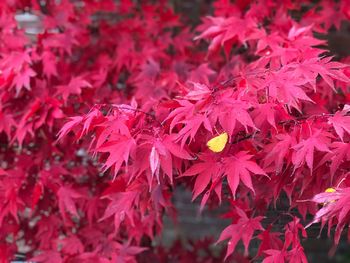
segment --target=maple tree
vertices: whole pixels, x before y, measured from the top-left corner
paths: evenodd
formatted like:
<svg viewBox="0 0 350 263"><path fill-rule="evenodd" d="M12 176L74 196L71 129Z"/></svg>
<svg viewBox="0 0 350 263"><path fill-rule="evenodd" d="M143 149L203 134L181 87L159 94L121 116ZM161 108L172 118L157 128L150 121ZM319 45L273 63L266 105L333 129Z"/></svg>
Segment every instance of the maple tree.
<svg viewBox="0 0 350 263"><path fill-rule="evenodd" d="M346 0L293 1L249 0L218 0L211 4L214 12L205 14L197 25L191 25L185 14L173 10L170 1L92 0L69 1L4 0L0 2L0 113L1 166L0 171L0 263L12 260L19 251L33 262L148 262L167 262L171 257L178 262L214 262L228 260L242 262L257 259L266 263L307 262L307 254L302 245L310 225L319 223L321 229L327 225L329 237L334 231L334 245L338 244L342 234L350 222L350 165L350 78L349 57L333 56L327 51L327 42L321 36L349 25L350 3ZM224 216L232 221L221 233L202 241L193 241L189 252L179 240L171 247L153 246L151 241L162 235L164 214L175 219L174 190L181 185L192 191L192 200L200 200L200 210L221 207L228 210ZM267 212L286 202L284 214L269 219ZM207 248L214 243L225 244L226 250L216 255ZM258 242L257 253L249 250L252 239ZM288 222L281 227L278 223L280 217L288 218ZM239 253L238 244L244 245L243 253Z"/></svg>

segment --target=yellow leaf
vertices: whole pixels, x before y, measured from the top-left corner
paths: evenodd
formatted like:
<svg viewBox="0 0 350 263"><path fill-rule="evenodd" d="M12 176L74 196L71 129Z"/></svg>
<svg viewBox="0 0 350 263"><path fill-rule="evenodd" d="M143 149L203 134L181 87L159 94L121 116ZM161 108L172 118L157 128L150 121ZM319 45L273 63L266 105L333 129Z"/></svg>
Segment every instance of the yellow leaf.
<svg viewBox="0 0 350 263"><path fill-rule="evenodd" d="M324 191L327 193L332 193L336 191L334 188L328 188Z"/></svg>
<svg viewBox="0 0 350 263"><path fill-rule="evenodd" d="M207 145L210 150L214 152L222 152L225 147L228 140L228 134L225 132L211 139L207 142Z"/></svg>

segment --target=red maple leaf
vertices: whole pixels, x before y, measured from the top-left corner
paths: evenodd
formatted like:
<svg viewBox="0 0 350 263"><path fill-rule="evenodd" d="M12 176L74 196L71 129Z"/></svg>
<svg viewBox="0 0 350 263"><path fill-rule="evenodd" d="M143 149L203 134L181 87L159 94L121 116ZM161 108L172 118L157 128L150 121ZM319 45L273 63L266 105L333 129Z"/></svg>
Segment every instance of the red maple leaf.
<svg viewBox="0 0 350 263"><path fill-rule="evenodd" d="M260 222L264 217L260 216L252 218L248 218L248 217L244 211L237 207L235 208L239 216L237 223L232 224L223 230L217 242L220 242L224 240L229 239L226 255L225 259L226 258L233 253L238 242L242 239L245 250L245 254L248 254L248 250L249 244L253 236L254 232L258 230L263 231L264 229Z"/></svg>
<svg viewBox="0 0 350 263"><path fill-rule="evenodd" d="M78 213L74 199L78 199L85 198L84 195L78 192L72 188L67 186L64 186L60 187L57 193L58 203L59 209L62 216L65 221L67 220L66 211L70 213L72 216L79 217Z"/></svg>
<svg viewBox="0 0 350 263"><path fill-rule="evenodd" d="M19 73L14 76L12 86L15 87L16 91L16 95L19 95L20 91L21 93L22 88L26 88L27 90L31 90L30 81L30 79L36 76L36 72L28 66L24 66Z"/></svg>
<svg viewBox="0 0 350 263"><path fill-rule="evenodd" d="M343 141L344 135L344 131L346 131L349 135L350 133L350 117L346 114L348 114L350 110L349 106L347 106L341 111L339 111L334 114L334 116L330 117L329 116L328 123L329 123L333 126L336 132L342 141Z"/></svg>
<svg viewBox="0 0 350 263"><path fill-rule="evenodd" d="M322 166L323 165L327 162L331 161L330 170L331 177L333 182L334 175L335 175L337 171L341 171L343 170L339 168L344 162L346 165L346 161L350 161L350 145L349 143L341 142L336 142L338 141L334 142L330 145L331 152L326 153L320 162L319 161L318 167Z"/></svg>
<svg viewBox="0 0 350 263"><path fill-rule="evenodd" d="M329 146L329 138L326 137L330 135L328 133L320 130L316 130L311 136L306 139L302 139L297 145L293 146L294 152L293 151L292 161L296 169L301 167L305 162L312 172L313 169L314 153L316 149L322 152L330 152Z"/></svg>
<svg viewBox="0 0 350 263"><path fill-rule="evenodd" d="M57 87L57 95L61 95L64 101L67 102L68 97L72 94L77 95L81 94L82 90L81 89L85 87L91 88L92 87L90 83L86 81L83 77L79 76L80 77L75 77L71 79L69 83L66 85L61 85Z"/></svg>
<svg viewBox="0 0 350 263"><path fill-rule="evenodd" d="M197 176L193 189L193 193L192 200L193 200L204 191L207 186L209 185L210 181L215 181L219 179L224 173L224 171L221 163L214 159L212 154L204 154L199 156L200 162L196 163L189 168L189 169L184 172L182 176Z"/></svg>
<svg viewBox="0 0 350 263"><path fill-rule="evenodd" d="M69 255L78 255L84 252L84 247L80 239L75 235L71 235L71 236L65 238L61 240L60 239L59 245L63 246L62 247L62 251L66 254Z"/></svg>
<svg viewBox="0 0 350 263"><path fill-rule="evenodd" d="M264 167L268 167L274 164L274 166L272 166L271 171L273 171L277 174L281 173L282 169L285 164L289 164L291 161L289 157L291 150L291 149L296 143L296 139L292 136L288 134L277 134L274 138L275 140L270 144L266 147L266 154L264 158Z"/></svg>
<svg viewBox="0 0 350 263"><path fill-rule="evenodd" d="M287 251L283 250L272 249L269 249L264 251L264 253L267 255L262 262L263 263L283 263L287 262L287 258L288 254Z"/></svg>
<svg viewBox="0 0 350 263"><path fill-rule="evenodd" d="M265 253L269 250L281 250L283 247L283 243L281 239L280 240L281 233L275 232L271 232L271 226L270 226L260 234L259 233L258 237L261 241L257 255L259 256Z"/></svg>
<svg viewBox="0 0 350 263"><path fill-rule="evenodd" d="M220 46L224 47L225 52L228 55L231 49L233 43L237 42L244 43L249 40L258 38L264 35L258 28L256 24L253 20L248 18L244 19L239 18L234 16L228 18L222 17L209 17L204 20L205 24L201 28L206 27L203 33L196 37L195 36L195 40L200 39L204 39L208 38L212 39L211 43L208 49L210 53L216 52Z"/></svg>
<svg viewBox="0 0 350 263"><path fill-rule="evenodd" d="M139 194L138 192L134 191L129 191L127 192L122 192L114 194L110 194L102 198L107 198L111 200L104 213L104 215L98 220L102 221L110 217L110 216L114 216L114 221L115 231L118 231L120 225L124 220L126 217L130 220L131 224L131 225L135 225L133 217L135 211L131 208L134 204L136 198L138 198Z"/></svg>
<svg viewBox="0 0 350 263"><path fill-rule="evenodd" d="M238 185L240 181L251 190L255 193L253 186L251 178L251 173L263 175L267 176L267 175L262 168L258 166L255 162L251 160L253 156L244 151L242 151L231 157L225 158L224 163L224 173L226 174L229 186L232 192L232 195L235 196Z"/></svg>
<svg viewBox="0 0 350 263"><path fill-rule="evenodd" d="M130 154L135 150L136 145L135 140L131 137L116 134L112 134L109 138L109 141L107 141L97 148L96 147L95 152L104 153L108 153L108 156L106 160L103 165L103 171L107 170L113 166L114 174L114 179L119 171L123 163L127 164L129 159Z"/></svg>

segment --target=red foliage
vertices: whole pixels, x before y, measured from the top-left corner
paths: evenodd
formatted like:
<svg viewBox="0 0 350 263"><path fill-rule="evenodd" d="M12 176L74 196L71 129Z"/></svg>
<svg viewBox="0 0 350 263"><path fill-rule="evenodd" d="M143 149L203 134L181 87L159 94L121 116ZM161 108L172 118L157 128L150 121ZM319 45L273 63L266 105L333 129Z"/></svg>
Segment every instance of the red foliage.
<svg viewBox="0 0 350 263"><path fill-rule="evenodd" d="M350 222L349 142L350 138L349 99L350 95L348 58L331 58L324 48L327 42L314 37L314 33L325 34L331 30L338 30L350 17L348 1L321 0L317 1L238 1L216 0L213 13L194 29L189 28L185 14L176 14L165 1L114 1L68 0L56 1L6 0L0 2L0 138L1 142L0 199L0 262L9 262L18 251L37 262L136 262L138 255L144 255L154 262L164 262L172 258L181 262L212 262L225 259L225 252L214 256L207 248L214 240L193 243L191 253L177 243L171 248L153 247L150 241L161 235L163 215L174 215L173 189L182 184L193 191L193 199L202 196L201 209L210 203L211 208L222 204L230 209L227 215L233 222L213 237L221 241L229 239L226 256L243 263L244 258L237 253L237 244L242 241L245 249L244 257L262 259L266 262L307 262L300 238L308 238L303 225L320 222L335 228L335 244L339 242L342 231ZM268 218L266 212L283 201L287 195L289 201L287 212L293 212L292 220L282 229L278 227L278 218ZM248 250L251 239L259 239L259 252L255 255ZM307 218L314 215L312 222Z"/></svg>

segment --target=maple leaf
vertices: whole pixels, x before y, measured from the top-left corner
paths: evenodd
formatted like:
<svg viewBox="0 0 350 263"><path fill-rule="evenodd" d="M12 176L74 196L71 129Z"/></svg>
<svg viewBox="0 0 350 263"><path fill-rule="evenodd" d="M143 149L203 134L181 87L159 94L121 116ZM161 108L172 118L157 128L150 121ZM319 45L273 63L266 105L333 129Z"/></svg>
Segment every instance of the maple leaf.
<svg viewBox="0 0 350 263"><path fill-rule="evenodd" d="M330 152L330 150L328 146L329 144L329 139L325 136L329 135L327 133L322 131L323 130L316 130L311 136L306 139L301 140L298 144L292 147L294 150L292 157L292 161L295 167L294 170L300 167L306 162L307 166L310 168L311 172L313 169L314 153L315 149L322 152Z"/></svg>
<svg viewBox="0 0 350 263"><path fill-rule="evenodd" d="M248 126L256 130L257 129L249 113L249 109L251 108L251 104L246 101L235 99L232 98L232 94L229 92L222 95L219 100L218 104L214 104L211 109L210 116L215 120L219 119L219 122L223 128L227 132L229 136L233 136L232 135L238 121L245 129L248 133Z"/></svg>
<svg viewBox="0 0 350 263"><path fill-rule="evenodd" d="M164 121L171 120L170 125L170 130L174 130L172 129L181 121L185 119L186 119L187 116L192 116L195 110L195 104L192 103L186 100L180 100L176 101L178 104L178 105L172 112L171 111Z"/></svg>
<svg viewBox="0 0 350 263"><path fill-rule="evenodd" d="M335 174L339 169L340 165L345 161L349 161L350 159L350 145L349 143L339 142L333 142L330 146L331 152L326 153L324 157L319 161L318 167L319 167L325 164L326 162L331 161L330 170L331 177L333 178Z"/></svg>
<svg viewBox="0 0 350 263"><path fill-rule="evenodd" d="M193 200L204 191L211 181L212 183L212 187L215 187L218 182L226 175L231 191L234 197L240 180L241 182L254 192L253 185L251 179L251 173L264 175L267 176L265 172L253 161L251 161L252 155L247 154L244 150L235 155L218 160L211 154L202 154L199 158L202 162L196 163L184 172L182 176L197 176L193 189L193 195L192 200ZM201 205L201 209L202 209L208 197L208 192L203 199ZM217 191L218 198L221 200L220 191ZM215 188L215 190L219 190L221 188Z"/></svg>
<svg viewBox="0 0 350 263"><path fill-rule="evenodd" d="M77 95L81 94L82 90L81 89L85 87L91 88L92 87L90 83L85 80L84 79L83 77L79 76L71 79L69 83L67 85L63 85L57 86L57 95L62 95L63 100L66 102L70 94L74 94Z"/></svg>
<svg viewBox="0 0 350 263"><path fill-rule="evenodd" d="M288 247L292 244L292 248L296 248L300 246L299 231L301 231L302 237L306 238L307 236L307 234L304 228L300 223L300 219L296 217L293 217L293 220L287 224L286 223L285 230L285 247L289 248Z"/></svg>
<svg viewBox="0 0 350 263"><path fill-rule="evenodd" d="M342 68L347 67L346 65L338 62L329 61L333 58L331 57L326 57L322 58L314 58L308 59L298 63L291 63L287 65L287 68L292 68L294 75L306 80L310 83L316 92L316 79L319 74L329 86L334 90L334 80L339 80L345 82L349 82L349 78L341 71Z"/></svg>
<svg viewBox="0 0 350 263"><path fill-rule="evenodd" d="M271 226L270 226L260 234L259 233L258 237L261 241L257 255L261 255L267 251L272 249L275 250L281 250L283 246L283 243L281 239L280 238L281 233L275 232L271 232Z"/></svg>
<svg viewBox="0 0 350 263"><path fill-rule="evenodd" d="M246 186L255 193L252 182L251 177L251 173L263 175L267 176L263 169L257 165L254 161L250 160L253 156L248 154L246 151L241 151L234 155L235 156L225 158L224 163L225 174L226 174L229 186L232 192L232 195L235 196L238 185L240 180L242 181L245 186Z"/></svg>
<svg viewBox="0 0 350 263"><path fill-rule="evenodd" d="M339 111L334 114L334 116L328 118L328 123L332 125L334 128L337 134L343 142L344 135L344 131L346 131L349 135L350 133L350 117L348 116L347 115L350 110L349 106L347 106L341 111Z"/></svg>
<svg viewBox="0 0 350 263"><path fill-rule="evenodd" d="M288 252L288 262L305 263L307 263L308 262L306 257L304 251L303 247L299 245Z"/></svg>
<svg viewBox="0 0 350 263"><path fill-rule="evenodd" d="M288 105L288 107L295 108L300 112L300 101L305 101L314 102L310 98L306 93L303 87L307 82L306 80L298 77L296 77L291 74L283 68L279 71L275 73L269 75L267 79L266 84L268 87L269 96L270 96L280 102L280 103Z"/></svg>
<svg viewBox="0 0 350 263"><path fill-rule="evenodd" d="M265 257L262 263L285 263L287 259L288 254L287 251L283 250L269 249L264 251L265 254L269 256Z"/></svg>
<svg viewBox="0 0 350 263"><path fill-rule="evenodd" d="M109 139L109 141L107 141L97 148L95 150L96 152L105 153L109 154L106 160L103 165L103 170L104 172L113 166L114 174L114 180L124 162L126 165L128 162L129 156L135 149L136 144L135 140L131 137L116 134L112 134Z"/></svg>
<svg viewBox="0 0 350 263"><path fill-rule="evenodd" d="M144 251L148 249L144 247L135 246L131 246L131 245L127 243L123 244L118 243L117 242L115 246L118 251L118 253L116 256L116 262L127 262L129 258L130 261L133 257L132 256L139 254Z"/></svg>
<svg viewBox="0 0 350 263"><path fill-rule="evenodd" d="M185 99L192 100L196 100L196 101L205 99L209 97L211 93L211 91L207 85L199 83L195 83L195 82L191 84L193 84L193 88L184 96Z"/></svg>
<svg viewBox="0 0 350 263"><path fill-rule="evenodd" d="M105 211L103 216L98 220L102 221L108 218L113 215L114 215L114 221L115 231L117 232L119 228L121 223L124 221L126 215L130 221L132 225L134 225L134 221L133 217L134 211L132 207L134 204L136 198L138 198L139 194L137 191L130 191L126 192L122 192L114 194L107 195L102 198L107 198L111 200Z"/></svg>
<svg viewBox="0 0 350 263"><path fill-rule="evenodd" d="M76 217L79 217L77 209L75 204L74 199L78 199L85 198L84 195L83 195L72 188L71 188L67 186L61 186L57 192L58 204L60 212L64 220L67 220L66 214L66 210L67 211Z"/></svg>
<svg viewBox="0 0 350 263"><path fill-rule="evenodd" d="M131 71L135 69L137 64L135 60L136 60L136 54L135 49L136 49L134 41L131 36L130 36L126 34L123 38L121 38L116 48L114 63L117 69L117 71L121 71L121 70L124 66L127 70Z"/></svg>
<svg viewBox="0 0 350 263"><path fill-rule="evenodd" d="M67 237L62 240L61 239L59 243L62 247L62 250L65 254L72 255L80 254L84 252L84 247L80 239L75 235L70 235L72 236Z"/></svg>
<svg viewBox="0 0 350 263"><path fill-rule="evenodd" d="M256 39L262 36L261 32L258 28L255 22L251 19L242 19L233 16L228 18L220 17L212 17L208 16L205 21L205 27L208 27L200 35L194 38L194 40L209 38L213 38L208 48L209 52L212 53L216 52L220 46L223 46L227 56L230 51L232 46L232 42L236 42L237 40L241 43L245 43L247 41L252 39Z"/></svg>
<svg viewBox="0 0 350 263"><path fill-rule="evenodd" d="M275 104L270 103L266 103L264 104L260 104L254 109L253 113L254 115L253 120L257 127L262 127L264 124L266 122L276 129L276 125L275 114L276 116Z"/></svg>
<svg viewBox="0 0 350 263"><path fill-rule="evenodd" d="M36 76L36 72L29 66L32 64L32 60L28 50L24 52L12 52L7 56L3 58L0 62L0 66L1 74L5 79L10 79L12 75L14 77L10 80L12 81L11 87L15 87L16 91L16 96L18 96L24 86L27 90L31 90L30 83L30 79Z"/></svg>
<svg viewBox="0 0 350 263"><path fill-rule="evenodd" d="M13 79L13 82L12 86L15 87L16 91L16 96L18 96L23 87L27 89L27 90L31 90L30 81L30 79L36 76L37 75L35 71L30 68L29 66L25 66L25 67L21 69L21 70L18 74L17 73Z"/></svg>
<svg viewBox="0 0 350 263"><path fill-rule="evenodd" d="M318 5L317 5L309 10L305 15L302 20L307 24L315 23L314 24L313 29L318 32L322 33L327 32L332 25L339 29L340 26L342 17L338 11L337 13L337 8L340 8L332 3L331 3L327 1L323 1Z"/></svg>
<svg viewBox="0 0 350 263"><path fill-rule="evenodd" d="M177 140L181 140L181 147L184 147L185 144L188 140L188 144L189 143L193 140L199 129L202 125L209 131L211 132L212 128L207 116L201 114L197 114L193 116L192 117L178 123L184 124L184 127L179 131L177 136Z"/></svg>
<svg viewBox="0 0 350 263"><path fill-rule="evenodd" d="M4 56L0 62L0 66L2 75L6 78L10 76L12 72L19 73L24 65L31 64L32 64L32 61L29 52L29 50L27 50L23 52L17 52L15 51L11 52L5 56Z"/></svg>
<svg viewBox="0 0 350 263"><path fill-rule="evenodd" d="M294 262L303 263L307 263L306 257L304 253L304 250L300 243L299 234L300 230L304 239L307 235L304 227L300 223L300 219L294 216L292 221L285 225L285 241L283 247L279 247L270 249L267 249L263 251L267 256L263 262L272 263ZM291 245L291 250L286 250L290 247ZM282 241L278 239L280 242Z"/></svg>
<svg viewBox="0 0 350 263"><path fill-rule="evenodd" d="M210 68L208 63L204 63L197 67L196 69L192 70L189 77L190 83L193 83L193 88L196 89L195 94L192 95L194 95L198 95L203 99L208 95L210 94L209 85L210 87L210 77L212 77L216 75L216 71L215 71ZM199 98L196 96L195 96L197 100ZM187 94L186 97L188 96Z"/></svg>
<svg viewBox="0 0 350 263"><path fill-rule="evenodd" d="M267 149L267 153L264 158L264 166L267 167L271 165L273 163L275 164L273 168L272 169L277 173L275 174L281 173L282 169L287 158L291 148L296 144L296 141L294 137L288 134L277 134L274 138L277 140L268 146Z"/></svg>
<svg viewBox="0 0 350 263"><path fill-rule="evenodd" d="M159 183L159 172L161 168L168 177L172 185L173 183L173 165L174 157L190 160L194 158L186 151L186 150L179 145L174 142L175 139L174 136L169 135L165 135L160 139L156 139L153 144L149 157L149 162L151 170L152 176L155 175ZM151 189L151 183L150 186Z"/></svg>
<svg viewBox="0 0 350 263"><path fill-rule="evenodd" d="M50 249L51 247L51 241L58 236L59 229L62 227L62 218L56 215L50 214L52 215L47 216L43 216L38 222L38 230L35 234L35 238L39 240L40 240L39 245L39 247L43 250Z"/></svg>
<svg viewBox="0 0 350 263"><path fill-rule="evenodd" d="M245 250L245 254L248 255L248 250L249 244L252 238L255 231L258 230L263 231L264 229L260 222L264 217L260 216L252 218L248 218L248 217L244 211L237 207L235 208L240 218L238 220L236 224L232 224L224 229L221 234L217 242L218 243L224 240L229 239L227 250L226 254L225 259L234 252L236 246L240 239L241 241L242 239Z"/></svg>
<svg viewBox="0 0 350 263"><path fill-rule="evenodd" d="M192 160L193 158L186 150L174 142L176 139L174 135L165 135L163 138L162 142L166 148L170 151L170 153L174 155L175 157L187 160Z"/></svg>
<svg viewBox="0 0 350 263"><path fill-rule="evenodd" d="M193 193L192 200L196 199L198 195L202 193L211 181L214 181L220 178L224 173L223 167L220 163L215 160L211 154L202 154L199 158L202 162L196 163L184 172L182 176L197 176L193 189Z"/></svg>
<svg viewBox="0 0 350 263"><path fill-rule="evenodd" d="M81 116L78 116L74 117L70 117L71 120L65 123L64 125L58 133L57 136L58 136L58 140L60 140L64 137L68 135L67 134L80 124L82 123L83 119L83 117Z"/></svg>

